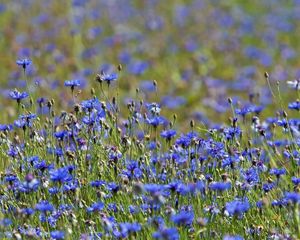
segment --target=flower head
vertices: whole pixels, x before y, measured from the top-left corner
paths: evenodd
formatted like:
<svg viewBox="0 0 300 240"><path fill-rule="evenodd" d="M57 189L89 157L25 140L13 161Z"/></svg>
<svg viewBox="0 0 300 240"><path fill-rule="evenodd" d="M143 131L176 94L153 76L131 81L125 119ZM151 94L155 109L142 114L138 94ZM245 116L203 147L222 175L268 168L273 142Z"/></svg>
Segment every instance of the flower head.
<svg viewBox="0 0 300 240"><path fill-rule="evenodd" d="M26 92L22 92L22 93L15 89L16 90L10 91L9 95L10 97L11 98L17 101L18 102L19 102L23 99L28 97L30 95Z"/></svg>
<svg viewBox="0 0 300 240"><path fill-rule="evenodd" d="M27 66L29 66L32 62L32 61L26 58L25 59L19 60L16 61L16 64L20 66L22 66L22 67L24 70L25 71Z"/></svg>

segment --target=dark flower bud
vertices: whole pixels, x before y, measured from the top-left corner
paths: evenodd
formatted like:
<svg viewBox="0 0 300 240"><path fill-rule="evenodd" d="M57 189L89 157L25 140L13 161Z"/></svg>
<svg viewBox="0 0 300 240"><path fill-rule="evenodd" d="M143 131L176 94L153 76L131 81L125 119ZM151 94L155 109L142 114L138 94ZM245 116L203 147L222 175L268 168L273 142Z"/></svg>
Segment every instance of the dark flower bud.
<svg viewBox="0 0 300 240"><path fill-rule="evenodd" d="M122 71L123 68L121 64L119 64L118 67L118 71Z"/></svg>
<svg viewBox="0 0 300 240"><path fill-rule="evenodd" d="M264 75L265 78L269 78L269 76L268 72L265 72Z"/></svg>

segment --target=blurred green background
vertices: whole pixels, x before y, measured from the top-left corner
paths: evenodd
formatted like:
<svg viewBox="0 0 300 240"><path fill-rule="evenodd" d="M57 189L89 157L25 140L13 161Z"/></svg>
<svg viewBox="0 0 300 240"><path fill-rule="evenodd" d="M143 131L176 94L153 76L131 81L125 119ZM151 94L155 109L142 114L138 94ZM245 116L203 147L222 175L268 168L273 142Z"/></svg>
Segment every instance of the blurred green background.
<svg viewBox="0 0 300 240"><path fill-rule="evenodd" d="M243 105L248 99L249 94L260 95L256 100L256 104L266 106L271 103L271 95L264 77L265 70L269 73L271 85L276 90L276 82L280 81L280 88L284 98L286 86L285 82L300 77L298 33L300 32L300 1L263 0L245 1L237 0L219 1L215 0L167 1L150 0L68 1L25 0L13 1L1 1L0 10L0 47L1 101L0 107L3 112L1 118L5 121L11 117L15 117L15 106L7 96L9 91L16 88L20 91L26 91L24 78L28 78L29 90L35 102L38 97L55 98L57 109L71 109L73 105L71 94L63 85L65 80L80 79L82 84L77 101L90 97L90 90L93 86L97 91L96 74L103 70L107 72L117 72L117 65L122 63L123 69L117 82L112 88L118 89L120 100L125 103L131 98L144 99L150 102L154 100L162 104L164 113L168 115L176 111L180 112L179 119L193 118L205 123L209 119L213 122L222 122L226 116L220 118L220 113L229 112L230 108L227 102L227 97L233 97L235 105ZM21 68L16 65L15 60L29 57L33 62L25 77ZM152 80L158 81L158 93L153 92ZM136 88L141 90L136 97ZM117 93L114 89L111 97Z"/></svg>

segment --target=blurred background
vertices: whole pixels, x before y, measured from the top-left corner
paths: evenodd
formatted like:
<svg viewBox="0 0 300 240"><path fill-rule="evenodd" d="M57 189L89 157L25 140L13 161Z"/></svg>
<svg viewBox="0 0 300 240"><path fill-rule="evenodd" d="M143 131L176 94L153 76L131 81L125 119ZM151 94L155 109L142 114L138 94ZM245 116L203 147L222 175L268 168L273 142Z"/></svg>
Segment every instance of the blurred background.
<svg viewBox="0 0 300 240"><path fill-rule="evenodd" d="M161 104L165 115L170 115L177 111L179 121L191 118L208 125L223 122L231 110L226 98L231 97L235 106L241 107L249 103L249 99L258 106L267 107L272 101L272 96L264 75L265 70L269 73L271 87L276 91L278 81L281 90L282 98L286 96L286 81L300 78L299 40L300 26L300 0L255 0L251 1L237 0L174 0L170 1L148 0L75 0L71 1L25 0L2 0L0 6L0 73L1 77L0 108L3 121L11 117L16 117L15 106L8 96L9 91L16 88L20 91L28 90L35 102L39 97L56 100L56 109L71 109L74 103L69 89L63 85L65 80L77 79L81 80L80 93L76 92L78 102L91 97L90 90L93 87L101 100L95 76L103 70L107 73L118 72L117 67L121 63L123 68L117 81L111 88L111 98L118 90L120 103L125 103L131 99L143 99L149 102L155 101ZM32 62L24 74L21 67L16 65L16 59L30 58ZM157 80L157 93L152 81ZM26 89L26 77L29 85ZM140 90L137 96L136 87Z"/></svg>

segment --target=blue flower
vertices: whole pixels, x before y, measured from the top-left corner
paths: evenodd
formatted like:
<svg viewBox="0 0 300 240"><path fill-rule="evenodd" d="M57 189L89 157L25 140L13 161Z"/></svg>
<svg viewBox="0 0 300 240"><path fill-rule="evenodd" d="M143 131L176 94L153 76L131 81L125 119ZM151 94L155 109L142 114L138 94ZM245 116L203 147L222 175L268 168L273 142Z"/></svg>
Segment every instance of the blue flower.
<svg viewBox="0 0 300 240"><path fill-rule="evenodd" d="M74 88L81 85L80 82L80 80L76 80L78 79L74 80L69 80L64 82L64 86L71 87L71 90L74 90Z"/></svg>
<svg viewBox="0 0 300 240"><path fill-rule="evenodd" d="M50 234L51 238L59 240L62 239L64 239L65 235L66 234L62 231L55 230L57 231L52 231Z"/></svg>
<svg viewBox="0 0 300 240"><path fill-rule="evenodd" d="M171 220L177 225L182 225L184 226L191 225L193 221L194 217L194 216L193 212L183 211L181 211L181 212L172 216Z"/></svg>
<svg viewBox="0 0 300 240"><path fill-rule="evenodd" d="M18 65L23 67L22 68L24 69L25 72L26 67L30 65L32 62L32 61L26 58L25 59L19 60L16 61L17 66Z"/></svg>
<svg viewBox="0 0 300 240"><path fill-rule="evenodd" d="M286 172L286 170L284 169L280 169L274 168L270 170L270 174L273 175L275 175L278 179L282 174L283 176Z"/></svg>
<svg viewBox="0 0 300 240"><path fill-rule="evenodd" d="M229 182L214 182L210 184L209 187L211 190L216 191L223 191L227 190L231 188L231 183Z"/></svg>
<svg viewBox="0 0 300 240"><path fill-rule="evenodd" d="M141 225L138 223L130 223L124 222L126 223L120 223L120 228L122 235L123 238L125 238L131 233L137 232L141 230Z"/></svg>
<svg viewBox="0 0 300 240"><path fill-rule="evenodd" d="M156 239L163 240L179 240L179 234L176 228L163 228L159 229L159 231L153 233L152 237Z"/></svg>
<svg viewBox="0 0 300 240"><path fill-rule="evenodd" d="M286 192L284 195L284 200L289 201L290 201L295 204L299 204L300 202L300 194L296 192Z"/></svg>
<svg viewBox="0 0 300 240"><path fill-rule="evenodd" d="M102 73L98 76L100 77L100 81L103 81L106 82L109 86L112 81L116 81L118 77L119 76L115 73L109 74L107 74L102 71Z"/></svg>
<svg viewBox="0 0 300 240"><path fill-rule="evenodd" d="M99 201L99 202L94 203L89 207L87 208L87 212L89 213L94 212L98 212L102 210L103 210L104 206L104 203L103 203Z"/></svg>
<svg viewBox="0 0 300 240"><path fill-rule="evenodd" d="M300 185L300 178L295 177L291 177L293 178L291 179L293 183L293 184L297 186L298 185Z"/></svg>
<svg viewBox="0 0 300 240"><path fill-rule="evenodd" d="M243 240L243 237L242 237L238 235L233 235L235 236L231 235L228 235L224 236L223 240Z"/></svg>
<svg viewBox="0 0 300 240"><path fill-rule="evenodd" d="M71 180L72 180L72 175L69 173L69 169L67 167L63 167L63 168L56 169L52 169L49 171L50 177L50 179L54 182L58 182L62 183L67 182Z"/></svg>
<svg viewBox="0 0 300 240"><path fill-rule="evenodd" d="M288 108L291 109L299 111L300 109L300 102L298 101L294 102L292 102L288 104Z"/></svg>
<svg viewBox="0 0 300 240"><path fill-rule="evenodd" d="M26 92L22 92L22 93L15 89L16 90L10 91L9 95L10 97L11 98L15 100L19 103L22 99L26 98L30 95Z"/></svg>
<svg viewBox="0 0 300 240"><path fill-rule="evenodd" d="M14 127L10 124L0 124L0 131L11 131L13 128Z"/></svg>
<svg viewBox="0 0 300 240"><path fill-rule="evenodd" d="M226 207L225 208L229 215L231 216L236 215L236 216L240 216L249 210L250 206L248 199L242 200L238 199L240 200L236 200L226 203Z"/></svg>
<svg viewBox="0 0 300 240"><path fill-rule="evenodd" d="M52 212L54 209L53 205L47 201L46 200L44 201L40 201L40 202L36 204L35 209L39 211L44 213L47 212Z"/></svg>
<svg viewBox="0 0 300 240"><path fill-rule="evenodd" d="M176 130L170 129L171 130L166 130L162 131L160 135L162 136L160 137L166 138L169 142L176 134Z"/></svg>

